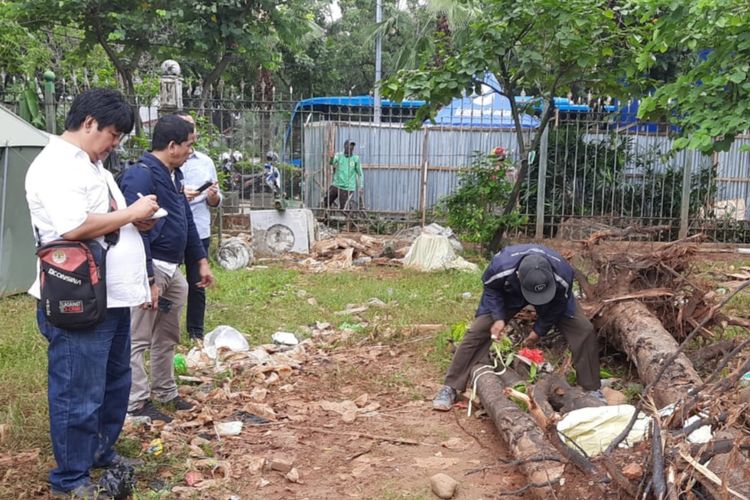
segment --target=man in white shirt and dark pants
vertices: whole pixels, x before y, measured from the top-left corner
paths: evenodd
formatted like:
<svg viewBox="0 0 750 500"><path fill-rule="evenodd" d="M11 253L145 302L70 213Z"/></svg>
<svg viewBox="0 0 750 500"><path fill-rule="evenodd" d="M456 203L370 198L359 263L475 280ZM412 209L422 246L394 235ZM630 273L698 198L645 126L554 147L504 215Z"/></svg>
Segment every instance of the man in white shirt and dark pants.
<svg viewBox="0 0 750 500"><path fill-rule="evenodd" d="M49 474L53 497L95 498L100 488L90 482L89 469L130 463L112 449L120 433L125 418L131 382L130 359L130 307L143 305L150 302L145 253L139 230L147 230L154 225L149 219L159 207L154 196L146 196L128 207L110 172L101 163L118 144L122 136L132 130L134 117L132 110L119 92L105 89L92 89L76 97L66 118L65 131L60 137L54 136L30 166L26 178L26 196L35 233L43 245L57 239L76 240L103 239L104 235L117 232L119 236L106 254L107 313L103 321L93 328L73 331L56 327L48 322L42 308L38 307L37 318L39 329L48 341L48 397L51 442L57 465ZM40 290L38 277L28 293L39 299Z"/></svg>
<svg viewBox="0 0 750 500"><path fill-rule="evenodd" d="M185 188L185 195L189 201L195 225L202 243L207 255L209 250L211 233L211 216L210 209L220 206L222 198L218 185L218 178L214 162L205 154L195 150L181 168L184 176ZM191 340L199 340L203 338L206 301L205 288L197 286L200 281L199 269L195 262L186 260L185 265L188 284L188 293L186 313L186 329ZM183 111L176 114L195 126L194 117ZM201 192L196 190L207 182L213 182L208 188Z"/></svg>

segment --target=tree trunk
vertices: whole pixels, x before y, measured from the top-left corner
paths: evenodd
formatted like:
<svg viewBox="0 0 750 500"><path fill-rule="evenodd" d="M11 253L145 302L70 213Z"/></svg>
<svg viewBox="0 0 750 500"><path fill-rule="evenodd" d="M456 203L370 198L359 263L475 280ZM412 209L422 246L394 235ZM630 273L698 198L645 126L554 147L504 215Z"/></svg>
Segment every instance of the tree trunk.
<svg viewBox="0 0 750 500"><path fill-rule="evenodd" d="M273 149L273 138L274 128L273 124L274 96L273 75L271 71L265 68L261 68L258 77L256 95L260 96L259 110L260 128L261 131L260 138L259 150L261 154L265 154L265 152Z"/></svg>
<svg viewBox="0 0 750 500"><path fill-rule="evenodd" d="M645 384L653 383L661 367L662 362L678 349L678 343L646 306L637 301L628 301L615 304L605 311L600 317L606 318L604 326L609 332L609 340L617 347L621 349L636 366L641 381ZM654 396L656 404L660 408L676 402L694 386L700 384L701 380L692 364L684 354L680 354L665 372L654 388Z"/></svg>
<svg viewBox="0 0 750 500"><path fill-rule="evenodd" d="M488 374L480 377L476 382L477 392L481 401L491 418L501 438L506 444L515 460L537 459L541 457L560 457L560 455L544 435L544 431L538 427L531 417L520 409L503 395L504 385L497 376ZM562 476L564 469L564 465L557 461L549 460L523 462L519 467L531 484L544 484L558 481ZM537 488L531 490L537 498L545 499L549 497L549 488Z"/></svg>
<svg viewBox="0 0 750 500"><path fill-rule="evenodd" d="M541 380L534 385L533 397L539 406L549 405L553 409L563 415L571 411L582 408L605 406L606 404L594 397L589 395L579 387L572 387L560 376L553 374L549 374L544 376Z"/></svg>

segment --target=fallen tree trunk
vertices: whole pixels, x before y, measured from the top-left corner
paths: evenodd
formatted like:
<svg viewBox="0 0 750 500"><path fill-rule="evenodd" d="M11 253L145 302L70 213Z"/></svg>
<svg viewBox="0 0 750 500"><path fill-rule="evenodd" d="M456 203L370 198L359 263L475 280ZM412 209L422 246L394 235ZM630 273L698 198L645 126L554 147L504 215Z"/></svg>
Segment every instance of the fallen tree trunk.
<svg viewBox="0 0 750 500"><path fill-rule="evenodd" d="M684 399L690 389L700 386L702 382L693 365L685 354L680 353L666 368L660 380L655 380L661 370L663 362L678 351L679 346L675 339L666 331L659 320L640 302L634 301L616 304L605 313L609 327L610 339L627 354L629 358L636 366L641 381L647 384L655 383L653 393L655 403L660 408ZM734 456L734 461L730 466L729 455L722 455L713 458L708 469L723 477L727 485L750 499L750 488L742 478L746 476L750 461L742 455ZM710 492L714 485L704 477L698 479ZM736 430L728 430L727 435L736 440L742 437ZM731 475L734 470L741 471L738 475Z"/></svg>
<svg viewBox="0 0 750 500"><path fill-rule="evenodd" d="M543 376L540 381L534 384L533 397L540 406L545 403L563 415L571 411L582 408L604 406L607 404L588 394L579 387L570 386L563 378L555 374L549 374Z"/></svg>
<svg viewBox="0 0 750 500"><path fill-rule="evenodd" d="M560 479L564 471L564 465L558 461L553 460L531 461L540 457L560 457L559 453L545 437L543 430L539 428L529 415L524 412L503 395L504 385L500 379L494 374L480 375L476 383L477 393L484 407L490 416L498 432L510 451L514 459L522 462L519 467L530 483L537 485L556 484ZM545 499L549 497L548 488L538 487L531 490L537 498ZM474 370L475 377L478 372Z"/></svg>
<svg viewBox="0 0 750 500"><path fill-rule="evenodd" d="M629 301L614 304L601 315L606 321L604 326L610 341L627 354L629 359L635 364L641 381L646 385L655 381L664 361L679 349L679 345L669 332L665 330L661 322L649 310L645 305L637 301ZM693 387L701 383L701 379L690 361L684 354L680 354L667 368L654 387L654 400L659 408L677 402Z"/></svg>

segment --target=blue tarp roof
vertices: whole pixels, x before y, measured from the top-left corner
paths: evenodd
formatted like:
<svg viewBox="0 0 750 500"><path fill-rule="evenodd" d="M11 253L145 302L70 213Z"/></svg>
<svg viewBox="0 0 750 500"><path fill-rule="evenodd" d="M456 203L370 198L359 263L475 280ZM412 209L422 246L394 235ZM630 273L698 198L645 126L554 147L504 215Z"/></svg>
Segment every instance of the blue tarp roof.
<svg viewBox="0 0 750 500"><path fill-rule="evenodd" d="M309 108L333 106L350 107L362 107L369 108L374 107L374 97L367 95L358 96L327 96L310 98L298 101L294 111ZM564 112L578 112L583 113L588 112L592 109L586 104L576 104L569 99L555 96L554 100L556 108ZM415 109L424 105L427 101L419 100L405 100L401 102L396 102L383 98L380 105L384 108L406 108ZM506 98L498 95L499 98L505 100L493 102L493 106L509 110L509 104ZM526 103L536 98L529 96L516 96L515 101L519 103ZM456 98L450 106L454 106L469 98ZM605 111L617 111L617 106L605 106ZM532 107L538 112L542 109L542 104L537 104Z"/></svg>
<svg viewBox="0 0 750 500"><path fill-rule="evenodd" d="M514 123L509 99L499 93L501 87L492 73L486 73L481 82L481 95L476 95L454 98L450 104L440 109L435 118L436 125L492 128L514 128ZM539 119L527 114L521 114L521 127L526 128L535 128L539 126Z"/></svg>
<svg viewBox="0 0 750 500"><path fill-rule="evenodd" d="M317 97L300 100L295 107L295 111L304 108L309 108L317 106L337 106L360 107L374 107L374 97L367 95L359 96L339 96ZM418 108L425 104L425 101L419 100L405 100L401 102L395 102L388 99L381 99L381 107Z"/></svg>

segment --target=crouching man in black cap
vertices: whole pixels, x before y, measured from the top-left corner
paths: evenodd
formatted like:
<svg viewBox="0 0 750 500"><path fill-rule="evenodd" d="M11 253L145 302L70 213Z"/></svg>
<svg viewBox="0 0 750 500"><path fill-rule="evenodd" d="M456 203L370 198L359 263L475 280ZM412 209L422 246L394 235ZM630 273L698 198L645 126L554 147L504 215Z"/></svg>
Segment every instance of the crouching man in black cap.
<svg viewBox="0 0 750 500"><path fill-rule="evenodd" d="M573 354L573 364L576 370L578 384L597 398L603 399L600 390L598 346L593 326L576 302L572 289L574 270L565 259L552 249L539 245L528 244L507 247L495 255L483 276L484 289L475 318L454 355L443 385L433 401L433 409L448 412L459 394L465 390L472 368L479 362L489 363L488 355L491 342L500 340L505 333L505 324L529 303L535 307L537 319L526 342L535 342L555 325L564 336Z"/></svg>

